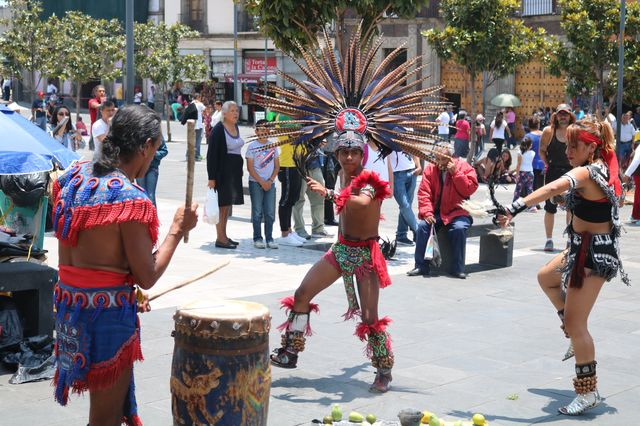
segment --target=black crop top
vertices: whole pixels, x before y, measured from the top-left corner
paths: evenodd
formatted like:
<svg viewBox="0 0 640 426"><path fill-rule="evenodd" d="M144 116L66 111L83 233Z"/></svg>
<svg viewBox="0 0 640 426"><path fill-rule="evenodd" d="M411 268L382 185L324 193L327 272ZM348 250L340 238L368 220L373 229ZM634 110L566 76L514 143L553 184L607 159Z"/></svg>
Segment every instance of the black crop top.
<svg viewBox="0 0 640 426"><path fill-rule="evenodd" d="M611 213L612 211L610 202L607 199L600 201L589 200L576 195L574 198L573 212L575 216L585 221L595 223L602 223L611 221L612 217Z"/></svg>

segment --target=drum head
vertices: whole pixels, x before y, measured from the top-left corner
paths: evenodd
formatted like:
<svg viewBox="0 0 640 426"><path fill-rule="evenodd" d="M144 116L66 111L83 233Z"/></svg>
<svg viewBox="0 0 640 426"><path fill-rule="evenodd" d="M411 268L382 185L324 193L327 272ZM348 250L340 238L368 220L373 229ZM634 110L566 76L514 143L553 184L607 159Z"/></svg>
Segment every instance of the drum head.
<svg viewBox="0 0 640 426"><path fill-rule="evenodd" d="M206 319L230 320L237 319L246 319L254 317L261 317L269 312L268 308L263 305L257 303L237 300L197 300L182 306L177 309L177 313L191 318L207 320Z"/></svg>
<svg viewBox="0 0 640 426"><path fill-rule="evenodd" d="M249 334L264 334L269 332L270 326L270 314L267 307L258 303L232 300L211 300L203 301L195 301L178 308L174 316L177 331L188 331L192 334L205 334L209 336L214 336L230 338L245 336Z"/></svg>

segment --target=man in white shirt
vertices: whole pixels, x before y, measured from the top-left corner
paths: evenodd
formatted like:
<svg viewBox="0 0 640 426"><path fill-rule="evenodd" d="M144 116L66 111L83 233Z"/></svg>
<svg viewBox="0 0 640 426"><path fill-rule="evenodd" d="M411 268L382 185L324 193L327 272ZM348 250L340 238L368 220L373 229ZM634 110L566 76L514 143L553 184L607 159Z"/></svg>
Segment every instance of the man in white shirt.
<svg viewBox="0 0 640 426"><path fill-rule="evenodd" d="M95 121L92 126L92 135L95 145L94 160L97 160L101 154L101 145L108 133L111 119L115 113L115 104L111 101L106 100L98 108L101 118Z"/></svg>
<svg viewBox="0 0 640 426"><path fill-rule="evenodd" d="M438 124L438 135L445 140L449 141L449 130L450 116L448 112L447 107L444 107L440 115L437 117L436 121Z"/></svg>
<svg viewBox="0 0 640 426"><path fill-rule="evenodd" d="M616 150L617 155L619 164L620 163L621 165L630 154L632 150L632 144L634 136L636 129L630 121L631 113L627 112L621 116L621 125L620 136L617 141Z"/></svg>
<svg viewBox="0 0 640 426"><path fill-rule="evenodd" d="M204 126L203 123L203 113L206 107L201 101L201 96L199 93L195 93L193 102L196 108L197 112L197 117L195 123L195 134L196 140L195 155L196 161L200 161L204 159L201 154L201 144Z"/></svg>
<svg viewBox="0 0 640 426"><path fill-rule="evenodd" d="M47 89L47 94L50 95L56 94L58 91L58 89L52 81L51 80L48 84Z"/></svg>

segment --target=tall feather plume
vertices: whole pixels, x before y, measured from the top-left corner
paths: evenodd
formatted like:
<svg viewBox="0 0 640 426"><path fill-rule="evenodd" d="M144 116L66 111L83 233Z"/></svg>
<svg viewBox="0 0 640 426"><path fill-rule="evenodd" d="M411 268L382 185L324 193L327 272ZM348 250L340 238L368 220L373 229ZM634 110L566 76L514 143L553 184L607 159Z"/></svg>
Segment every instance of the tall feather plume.
<svg viewBox="0 0 640 426"><path fill-rule="evenodd" d="M336 131L336 117L347 117L339 112L351 107L360 111L360 125L366 118L365 134L379 149L382 156L401 150L429 161L434 161L435 155L434 150L441 139L427 132L436 125L435 118L449 102L440 97L441 86L422 88L426 78L419 75L427 66L420 64L420 58L410 59L389 71L389 66L403 51L404 45L395 49L376 66L376 58L383 44L383 35L362 38L363 30L361 22L357 29L350 37L340 60L325 30L322 34L323 44L318 52L317 46L304 47L297 44L297 56L305 61L292 57L293 62L298 65L306 77L306 81L299 81L283 72L277 72L292 89L271 87L271 93L278 96L255 96L262 105L289 118L265 126L269 131L269 136L280 138L277 142L265 144L259 149L269 149L290 142L294 145L294 155L299 173L306 173L306 162L317 153L317 148L324 138Z"/></svg>

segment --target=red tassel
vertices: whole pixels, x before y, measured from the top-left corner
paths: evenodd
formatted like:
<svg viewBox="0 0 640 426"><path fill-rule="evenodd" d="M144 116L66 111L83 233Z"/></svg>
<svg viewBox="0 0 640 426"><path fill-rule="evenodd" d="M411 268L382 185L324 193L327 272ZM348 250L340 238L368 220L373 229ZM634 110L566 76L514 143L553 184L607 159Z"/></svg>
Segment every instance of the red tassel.
<svg viewBox="0 0 640 426"><path fill-rule="evenodd" d="M292 310L293 310L294 304L294 296L288 296L281 299L280 298L281 309L285 309L286 314L287 313Z"/></svg>
<svg viewBox="0 0 640 426"><path fill-rule="evenodd" d="M293 295L280 299L281 309L285 309L285 311L287 314L294 309L295 299ZM319 305L314 303L309 303L309 312L319 313Z"/></svg>
<svg viewBox="0 0 640 426"><path fill-rule="evenodd" d="M111 359L92 365L88 373L85 381L77 381L73 383L73 393L80 394L87 390L95 391L107 389L111 387L119 377L123 370L131 367L135 361L141 361L144 359L142 354L138 332L136 332L118 351Z"/></svg>
<svg viewBox="0 0 640 426"><path fill-rule="evenodd" d="M143 426L143 424L140 418L137 414L135 414L129 418L125 417L122 418L121 422L127 426Z"/></svg>
<svg viewBox="0 0 640 426"><path fill-rule="evenodd" d="M159 233L159 220L157 215L157 211L149 199L138 199L111 204L100 204L92 206L78 206L73 209L73 217L69 233L66 239L62 241L61 236L64 224L64 215L61 215L57 229L56 236L62 242L68 245L75 246L80 232L94 227L127 222L131 221L143 223L148 225L150 238L155 246L157 242Z"/></svg>
<svg viewBox="0 0 640 426"><path fill-rule="evenodd" d="M371 331L377 333L381 333L385 331L388 326L392 321L388 316L386 316L370 325Z"/></svg>
<svg viewBox="0 0 640 426"><path fill-rule="evenodd" d="M362 323L358 323L356 327L354 335L358 337L361 341L366 341L368 336L370 332L370 328L369 324Z"/></svg>

